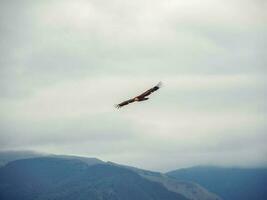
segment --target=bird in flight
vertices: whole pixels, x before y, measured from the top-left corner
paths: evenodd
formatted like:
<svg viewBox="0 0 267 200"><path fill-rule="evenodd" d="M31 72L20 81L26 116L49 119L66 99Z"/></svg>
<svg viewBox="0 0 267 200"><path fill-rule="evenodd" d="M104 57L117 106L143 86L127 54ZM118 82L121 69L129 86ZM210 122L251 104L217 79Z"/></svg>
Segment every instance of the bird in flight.
<svg viewBox="0 0 267 200"><path fill-rule="evenodd" d="M124 101L119 104L116 105L116 108L120 108L131 103L135 102L139 102L148 100L149 98L146 97L148 96L152 93L158 90L162 85L162 83L160 82L155 86L153 87L141 94L131 99Z"/></svg>

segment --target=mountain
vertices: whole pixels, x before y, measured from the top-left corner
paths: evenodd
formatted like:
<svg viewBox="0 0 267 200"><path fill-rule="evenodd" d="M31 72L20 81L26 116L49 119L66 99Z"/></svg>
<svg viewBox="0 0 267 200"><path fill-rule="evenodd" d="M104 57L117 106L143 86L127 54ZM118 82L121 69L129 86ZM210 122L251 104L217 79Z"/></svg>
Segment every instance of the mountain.
<svg viewBox="0 0 267 200"><path fill-rule="evenodd" d="M156 182L161 184L162 185L170 191L180 194L191 200L222 200L219 196L212 193L207 190L201 186L195 183L186 181L180 181L174 178L168 176L162 173L145 170L129 166L121 165L115 163L109 162L109 164L126 168L131 170L135 172L141 176L142 177L150 181Z"/></svg>
<svg viewBox="0 0 267 200"><path fill-rule="evenodd" d="M55 158L71 159L79 160L85 163L89 166L99 164L105 164L105 162L99 159L90 157L91 158L78 156L66 155L51 155L48 157Z"/></svg>
<svg viewBox="0 0 267 200"><path fill-rule="evenodd" d="M150 181L142 177L133 171L125 168L108 164L99 164L89 165L84 161L77 159L50 157L43 157L39 158L32 158L13 161L0 168L0 200L45 200L49 199L58 200L81 200L85 199L96 200L161 200L190 200L180 194L170 191L161 184L156 182Z"/></svg>
<svg viewBox="0 0 267 200"><path fill-rule="evenodd" d="M193 167L191 168L181 169L172 171L165 174L169 176L181 181L191 181L197 183L206 188L210 191L215 193L222 197L225 200L267 200L267 168L250 169L234 168L210 167Z"/></svg>
<svg viewBox="0 0 267 200"><path fill-rule="evenodd" d="M45 156L49 155L50 154L41 153L33 151L0 151L0 166L2 166L8 163L9 162L20 159L31 158Z"/></svg>
<svg viewBox="0 0 267 200"><path fill-rule="evenodd" d="M43 153L32 151L0 151L0 166L3 166L12 161L29 158L46 157L62 158L69 159L75 159L80 160L88 164L88 165L101 164L106 163L96 158L91 158L78 156L66 155L60 155Z"/></svg>
<svg viewBox="0 0 267 200"><path fill-rule="evenodd" d="M62 160L72 160L76 162L80 162L88 166L99 165L97 164L107 165L130 171L136 174L141 178L145 179L147 181L158 184L162 187L170 192L173 192L188 199L193 200L221 200L218 196L208 191L204 188L197 184L189 182L181 181L171 178L161 173L140 169L134 167L116 164L116 163L102 161L96 158L91 158L85 157L64 155L46 154L29 151L10 151L6 152L0 152L0 162L5 163L3 164L8 165L6 164L15 160L26 158L37 158ZM11 166L9 165L6 167L8 168ZM42 167L47 167L46 165ZM17 169L21 168L19 166ZM23 168L19 169L23 170Z"/></svg>

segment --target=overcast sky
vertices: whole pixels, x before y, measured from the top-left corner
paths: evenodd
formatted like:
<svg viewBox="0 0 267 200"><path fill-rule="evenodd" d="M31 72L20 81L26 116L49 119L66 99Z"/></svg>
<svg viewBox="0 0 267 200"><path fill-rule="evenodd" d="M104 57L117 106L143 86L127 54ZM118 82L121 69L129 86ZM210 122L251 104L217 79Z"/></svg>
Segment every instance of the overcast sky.
<svg viewBox="0 0 267 200"><path fill-rule="evenodd" d="M210 165L253 167L267 165L267 78L267 37L267 5L265 0L139 0L132 1L113 0L0 0L0 150L34 150L51 153L83 155L153 170L163 171L196 165ZM161 81L165 87L152 95L149 101L133 104L118 110L114 109L115 104L132 97L151 87Z"/></svg>

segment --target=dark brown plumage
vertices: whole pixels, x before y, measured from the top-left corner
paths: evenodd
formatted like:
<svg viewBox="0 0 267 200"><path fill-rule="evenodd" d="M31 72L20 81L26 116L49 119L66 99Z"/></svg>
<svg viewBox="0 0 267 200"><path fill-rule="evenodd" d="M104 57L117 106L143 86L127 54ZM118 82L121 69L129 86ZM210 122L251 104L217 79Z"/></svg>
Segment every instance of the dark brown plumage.
<svg viewBox="0 0 267 200"><path fill-rule="evenodd" d="M149 99L150 98L145 98L148 96L152 93L158 90L162 85L162 83L160 82L155 86L153 87L141 94L131 99L124 101L119 104L116 105L117 108L120 108L131 103L136 102L145 101Z"/></svg>

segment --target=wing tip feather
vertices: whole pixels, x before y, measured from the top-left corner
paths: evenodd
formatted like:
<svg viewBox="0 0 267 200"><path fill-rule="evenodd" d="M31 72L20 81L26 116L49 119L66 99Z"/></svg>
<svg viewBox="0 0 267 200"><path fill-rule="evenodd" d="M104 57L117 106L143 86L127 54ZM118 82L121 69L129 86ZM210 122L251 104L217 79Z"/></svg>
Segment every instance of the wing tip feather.
<svg viewBox="0 0 267 200"><path fill-rule="evenodd" d="M114 107L118 109L121 107L119 104L115 104Z"/></svg>
<svg viewBox="0 0 267 200"><path fill-rule="evenodd" d="M160 81L156 86L156 87L161 88L163 85L164 84Z"/></svg>

